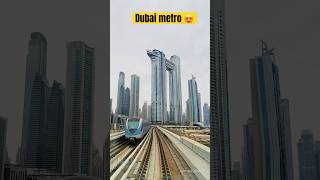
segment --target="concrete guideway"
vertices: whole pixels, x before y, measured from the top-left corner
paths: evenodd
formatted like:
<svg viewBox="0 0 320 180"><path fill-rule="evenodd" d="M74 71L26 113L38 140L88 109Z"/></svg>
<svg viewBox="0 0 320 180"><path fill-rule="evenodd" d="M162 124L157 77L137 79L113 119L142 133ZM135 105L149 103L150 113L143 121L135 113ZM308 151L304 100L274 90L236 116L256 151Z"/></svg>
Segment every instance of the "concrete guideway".
<svg viewBox="0 0 320 180"><path fill-rule="evenodd" d="M199 148L195 142L194 148L191 146L193 142L186 139L181 141L182 138L167 130L158 126L152 126L147 134L142 141L130 142L124 142L121 138L115 141L116 145L113 146L111 152L113 155L110 166L111 168L111 175L110 179L152 179L188 179L192 180L201 179L209 179L209 162L205 161L207 151L200 151L202 147ZM198 153L192 152L197 151ZM196 164L198 163L203 165Z"/></svg>
<svg viewBox="0 0 320 180"><path fill-rule="evenodd" d="M110 134L110 141L112 141L122 137L125 135L125 132L123 131L119 132Z"/></svg>
<svg viewBox="0 0 320 180"><path fill-rule="evenodd" d="M133 145L125 145L127 146L123 146L123 147L119 153L118 153L113 157L111 157L110 164L110 171L112 175L123 162L132 152L135 148L137 146Z"/></svg>
<svg viewBox="0 0 320 180"><path fill-rule="evenodd" d="M145 143L150 141L151 134L150 131L149 132L139 145L133 150L127 158L122 160L122 163L111 176L110 179L112 180L125 179L125 178L129 172L129 171L135 163L133 162L136 162L137 158L143 151L140 150L143 149L144 149L148 143ZM109 165L112 166L113 166L113 164Z"/></svg>
<svg viewBox="0 0 320 180"><path fill-rule="evenodd" d="M149 162L147 167L143 167L143 168L147 168L146 171L146 177L153 178L151 179L156 179L156 178L161 176L160 167L159 169L160 165L159 162L160 162L159 149L158 139L154 136L152 136L152 142L150 150L150 154L146 154L146 158L147 157ZM152 128L152 133L154 133L154 128Z"/></svg>
<svg viewBox="0 0 320 180"><path fill-rule="evenodd" d="M179 136L162 127L158 127L163 134L165 134L172 143L174 147L178 150L180 154L183 158L188 164L191 168L194 173L195 174L196 174L199 179L210 179L210 148L199 143L195 141L185 137Z"/></svg>

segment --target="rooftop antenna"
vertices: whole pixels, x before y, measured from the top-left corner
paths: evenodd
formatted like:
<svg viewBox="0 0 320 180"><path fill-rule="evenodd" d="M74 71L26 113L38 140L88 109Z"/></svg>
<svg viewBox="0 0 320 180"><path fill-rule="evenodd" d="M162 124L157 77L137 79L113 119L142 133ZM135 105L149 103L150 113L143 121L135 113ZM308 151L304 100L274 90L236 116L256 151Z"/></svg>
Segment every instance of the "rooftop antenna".
<svg viewBox="0 0 320 180"><path fill-rule="evenodd" d="M273 61L275 62L275 57L274 48L270 49L268 47L266 42L262 40L261 41L261 47L262 55L268 55L272 56Z"/></svg>

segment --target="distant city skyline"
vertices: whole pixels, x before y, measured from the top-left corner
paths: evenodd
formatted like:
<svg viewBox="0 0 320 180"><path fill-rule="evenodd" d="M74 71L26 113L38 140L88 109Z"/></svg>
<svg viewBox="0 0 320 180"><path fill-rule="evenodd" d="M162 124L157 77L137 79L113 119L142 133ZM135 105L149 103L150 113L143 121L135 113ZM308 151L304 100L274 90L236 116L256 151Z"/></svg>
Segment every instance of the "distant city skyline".
<svg viewBox="0 0 320 180"><path fill-rule="evenodd" d="M31 32L29 41L25 69L26 69L24 95L23 128L17 132L22 131L22 137L20 146L16 155L16 164L23 168L42 169L47 172L89 175L90 171L93 143L94 99L95 79L95 49L86 45L83 41L76 41L68 42L65 47L67 50L66 88L59 82L54 80L51 87L47 79L47 40L45 35L41 32ZM0 149L3 156L6 150L3 142ZM100 159L99 151L95 151L94 159ZM5 131L1 130L1 138L5 137ZM6 154L5 159L8 159Z"/></svg>
<svg viewBox="0 0 320 180"><path fill-rule="evenodd" d="M0 35L3 43L0 44L2 50L1 69L1 74L0 78L1 84L7 84L1 87L0 102L1 110L0 114L8 118L8 127L7 144L9 156L14 163L16 155L22 136L24 90L26 63L26 57L28 50L28 42L31 32L41 32L46 36L48 44L47 73L47 78L51 86L54 79L65 85L67 57L66 54L66 43L75 40L81 40L85 42L96 49L96 83L97 87L95 90L96 97L94 102L95 106L95 119L93 135L94 141L101 153L102 146L105 139L106 127L105 129L106 98L108 97L107 90L107 82L108 76L106 71L108 55L107 50L107 33L108 27L106 22L107 2L103 1L90 2L83 0L58 1L45 2L36 0L32 0L27 3L23 2L5 1L0 1L0 18L3 23ZM59 13L56 12L59 8Z"/></svg>
<svg viewBox="0 0 320 180"><path fill-rule="evenodd" d="M125 89L123 89L131 92L131 83L132 75L139 77L139 90L141 89L141 82L140 77L137 75L139 74L131 74L128 79L128 75L123 71L119 71L119 73L121 77L124 75L125 81ZM189 79L186 84L187 84L187 87L185 88L181 88L181 89L186 91L187 95L185 99L182 99L182 110L181 117L186 111L186 105L185 100L186 102L189 98L189 94L188 81L193 78L195 78L197 82L199 80L195 77L191 75L189 78ZM201 99L200 100L200 108L201 112L200 114L201 118L201 122L204 122L204 119L203 106L210 103L210 101L203 101L202 99L202 95L203 94L199 93ZM115 97L111 97L112 101L112 106L110 107L116 107L116 108L112 108L112 112L115 113L118 106L118 104L119 103L115 102L118 98L118 94L119 92L122 93L122 89L121 91L119 87L119 91L116 91L116 95L117 94ZM138 108L140 108L142 110L144 103L147 103L148 107L151 103L151 100L144 100L144 101L139 98L139 105ZM170 112L170 108L169 103L170 102L169 97L169 92L168 90L167 99L167 111ZM139 97L141 96L141 93L140 91L139 93ZM199 87L198 89L198 93L200 91ZM146 96L147 95L142 95L142 96ZM119 82L119 78L118 76L118 80ZM131 96L132 95L128 96L131 97ZM111 87L110 90L112 89Z"/></svg>
<svg viewBox="0 0 320 180"><path fill-rule="evenodd" d="M119 71L125 72L126 77L125 84L127 85L131 83L130 76L136 73L140 78L140 96L139 107L141 108L146 100L150 105L151 99L151 64L150 59L146 53L146 49L156 49L162 51L169 60L172 55L180 56L182 100L182 111L185 111L185 102L188 96L188 81L193 75L197 78L198 88L201 94L202 102L209 103L210 89L210 79L209 75L210 69L210 18L210 2L193 0L188 1L180 0L172 2L172 6L168 6L167 2L163 1L148 2L144 1L132 3L130 0L120 1L112 0L110 10L111 19L110 34L111 39L110 46L110 96L113 100L112 107L116 107L117 90ZM141 11L141 7L148 9L154 8L156 3L157 9L165 10L172 9L172 7L178 7L184 11L196 11L199 15L199 22L194 25L174 25L170 26L148 25L134 25L128 18L134 10ZM169 99L167 99L167 108L169 111Z"/></svg>
<svg viewBox="0 0 320 180"><path fill-rule="evenodd" d="M125 88L127 87L131 90L131 75L135 75L139 76L139 72L131 74L126 73L125 71L120 69L116 67L111 67L111 71L113 69L119 69L116 77L117 77L115 81L113 81L117 84L116 89L111 87L113 86L110 83L110 91L114 94L109 96L113 100L112 103L112 107L113 112L115 112L118 105L117 101L118 97L118 92L117 88L119 88L119 74L124 74L124 80ZM150 77L147 77L143 80L149 79L150 83L148 82L142 82L140 77L140 90L141 88L145 91L150 91L150 94L142 94L142 92L140 92L140 96L139 101L139 108L142 108L144 102L147 102L149 106L151 102L151 83ZM182 84L187 85L184 87L181 86L183 96L182 99L182 112L186 112L185 111L186 106L184 102L189 98L188 91L188 80L190 80L193 76L195 74L197 74L197 71L194 71L195 73L190 72L190 74L185 76L181 76L181 78L186 79L187 79L185 82L181 81ZM170 110L169 103L169 90L167 93L167 108L168 112ZM203 79L199 79L197 76L194 76L196 78L197 82L202 82L206 82L203 80L209 78L209 74L208 73L208 77ZM210 99L205 99L207 100L202 100L201 104L201 108L205 103L210 103ZM198 92L206 92L206 90L201 90L201 88L198 88ZM204 87L205 86L209 86L210 83L205 83ZM150 57L146 57L147 64ZM209 94L205 95L204 96L204 97L209 98ZM181 74L185 74L187 73L181 72ZM169 76L169 74L167 74L167 79ZM168 81L167 82L167 86L169 86ZM199 83L198 84L198 86L203 87L203 86L199 85ZM208 60L208 65L209 63L209 58ZM203 98L201 93L201 98ZM151 62L149 65L151 66Z"/></svg>

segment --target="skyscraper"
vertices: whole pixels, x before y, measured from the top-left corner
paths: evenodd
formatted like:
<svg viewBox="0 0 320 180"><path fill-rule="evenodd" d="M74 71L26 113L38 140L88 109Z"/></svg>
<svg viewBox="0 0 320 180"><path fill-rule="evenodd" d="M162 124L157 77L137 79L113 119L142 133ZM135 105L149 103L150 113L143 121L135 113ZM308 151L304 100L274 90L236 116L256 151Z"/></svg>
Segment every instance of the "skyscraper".
<svg viewBox="0 0 320 180"><path fill-rule="evenodd" d="M262 47L262 54L250 60L250 64L252 104L252 116L255 124L254 149L254 156L255 162L254 166L255 170L255 179L260 179L264 180L273 179L282 179L287 180L292 178L292 168L291 145L291 133L290 129L289 106L288 100L285 99L281 99L278 68L275 62L275 56L272 49L268 49L266 43L262 41L261 43Z"/></svg>
<svg viewBox="0 0 320 180"><path fill-rule="evenodd" d="M124 114L124 103L125 87L125 74L122 72L119 73L118 85L117 98L117 102L116 113L120 114Z"/></svg>
<svg viewBox="0 0 320 180"><path fill-rule="evenodd" d="M186 124L190 125L188 126L193 126L192 116L192 112L191 108L190 99L187 99L186 104L186 118L187 120Z"/></svg>
<svg viewBox="0 0 320 180"><path fill-rule="evenodd" d="M4 165L6 160L5 155L6 147L6 143L7 127L7 118L3 117L0 116L0 179L2 180L4 177Z"/></svg>
<svg viewBox="0 0 320 180"><path fill-rule="evenodd" d="M131 75L131 83L130 100L129 116L132 117L138 117L139 115L139 94L140 80L139 76L135 75Z"/></svg>
<svg viewBox="0 0 320 180"><path fill-rule="evenodd" d="M65 117L64 140L64 151L63 156L64 168L64 172L68 173L89 174L91 149L92 145L92 133L94 106L93 107L94 99L94 86L95 64L94 48L88 47L84 42L75 41L67 44L67 68L66 91Z"/></svg>
<svg viewBox="0 0 320 180"><path fill-rule="evenodd" d="M254 150L254 146L255 128L255 120L254 122L252 118L250 118L246 121L248 122L243 126L243 139L244 141L242 158L243 172L243 176L244 180L255 180L255 169Z"/></svg>
<svg viewBox="0 0 320 180"><path fill-rule="evenodd" d="M23 121L21 149L19 157L20 157L20 163L22 163L28 167L41 167L45 157L42 151L46 151L40 148L45 146L46 137L41 134L44 130L46 126L46 110L47 112L46 104L48 85L46 78L47 49L47 41L44 35L38 32L32 32L29 42L26 67L24 100Z"/></svg>
<svg viewBox="0 0 320 180"><path fill-rule="evenodd" d="M181 124L182 109L181 86L180 58L175 55L171 56L170 60L166 59L165 54L159 50L153 49L155 50L147 50L147 54L151 61L151 121L154 123L167 123L167 121L172 121L169 123L174 123ZM167 113L167 83L166 74L167 70L169 73L169 103L170 112L168 117Z"/></svg>
<svg viewBox="0 0 320 180"><path fill-rule="evenodd" d="M47 106L48 90L49 88L47 80L44 79L44 77L37 73L33 82L32 87L31 99L30 108L30 123L28 128L29 136L27 140L26 149L23 150L24 154L24 166L28 167L37 168L48 168L47 164L47 160L46 156L47 152L45 148L47 144L47 132L48 128L47 115Z"/></svg>
<svg viewBox="0 0 320 180"><path fill-rule="evenodd" d="M290 180L294 179L293 176L293 163L292 156L291 129L289 104L289 100L285 98L281 99L280 100L280 120L278 124L279 131L280 151L281 172L281 179L284 180Z"/></svg>
<svg viewBox="0 0 320 180"><path fill-rule="evenodd" d="M170 60L174 65L174 67L169 72L169 86L170 112L170 116L169 121L171 121L177 124L181 125L182 121L182 100L181 93L182 95L181 88L181 78L180 61L180 57L174 55L172 56L171 56Z"/></svg>
<svg viewBox="0 0 320 180"><path fill-rule="evenodd" d="M203 108L203 113L204 125L205 127L209 127L210 123L210 110L208 104L209 103L204 103Z"/></svg>
<svg viewBox="0 0 320 180"><path fill-rule="evenodd" d="M166 86L167 88L166 81L166 63L167 61L165 56L164 53L158 50L148 50L147 53L150 58L151 62L151 121L154 123L163 123L167 122L167 101Z"/></svg>
<svg viewBox="0 0 320 180"><path fill-rule="evenodd" d="M63 136L64 110L64 105L63 92L60 94L60 84L55 81L52 88L49 87L46 77L46 61L47 42L44 36L40 33L32 33L29 43L29 50L27 58L26 73L24 110L23 131L21 147L18 157L18 161L26 167L37 168L45 168L54 171L61 171L62 163Z"/></svg>
<svg viewBox="0 0 320 180"><path fill-rule="evenodd" d="M226 44L226 34L225 11L225 0L215 0L210 3L211 8L210 17L210 68L210 82L210 90L211 98L210 107L211 112L210 117L211 118L210 125L212 134L210 137L211 147L210 160L211 158L210 164L211 168L210 177L213 180L230 180L231 176L231 164L230 143L229 116L228 93L227 65Z"/></svg>
<svg viewBox="0 0 320 180"><path fill-rule="evenodd" d="M320 178L320 141L316 141L315 144L315 149L314 147L315 151L315 155L316 167L316 172L317 180L319 180Z"/></svg>
<svg viewBox="0 0 320 180"><path fill-rule="evenodd" d="M127 87L125 90L124 95L123 110L123 115L129 116L127 115L129 115L130 103L130 89Z"/></svg>
<svg viewBox="0 0 320 180"><path fill-rule="evenodd" d="M198 93L197 83L194 76L191 80L188 80L188 84L190 107L190 112L189 112L191 116L189 117L192 119L188 121L190 121L194 124L191 125L196 125L201 126L203 125L201 113L201 102L200 93Z"/></svg>
<svg viewBox="0 0 320 180"><path fill-rule="evenodd" d="M148 106L146 101L143 105L141 114L142 116L140 117L146 120L148 119Z"/></svg>
<svg viewBox="0 0 320 180"><path fill-rule="evenodd" d="M255 150L254 158L257 163L255 163L255 179L267 180L268 179L280 179L280 157L279 136L278 132L279 110L279 94L280 96L278 77L278 70L273 60L272 54L267 49L263 51L261 56L258 56L250 60L251 83L252 105L253 120L257 123L256 130L258 133L258 137L255 142Z"/></svg>
<svg viewBox="0 0 320 180"><path fill-rule="evenodd" d="M314 143L313 134L311 130L307 129L306 130L302 130L300 140L299 138L298 147L298 152L299 170L300 180L315 180L317 179L315 151L314 150Z"/></svg>
<svg viewBox="0 0 320 180"><path fill-rule="evenodd" d="M46 149L47 153L46 162L46 167L57 172L62 172L63 147L64 124L64 112L65 108L64 107L65 100L64 93L64 88L60 82L54 81L52 86L49 91L48 99L47 122L47 144Z"/></svg>
<svg viewBox="0 0 320 180"><path fill-rule="evenodd" d="M199 111L200 123L199 123L202 127L204 123L203 121L202 110L201 106L202 108L201 103L201 95L198 91L197 96L197 105L199 109Z"/></svg>

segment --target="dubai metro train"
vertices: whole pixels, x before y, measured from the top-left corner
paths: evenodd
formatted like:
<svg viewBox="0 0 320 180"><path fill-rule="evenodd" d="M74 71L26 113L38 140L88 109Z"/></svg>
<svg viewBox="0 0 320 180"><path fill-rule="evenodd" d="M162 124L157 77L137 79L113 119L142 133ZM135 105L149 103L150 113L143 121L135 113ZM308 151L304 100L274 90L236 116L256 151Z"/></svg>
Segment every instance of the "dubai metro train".
<svg viewBox="0 0 320 180"><path fill-rule="evenodd" d="M138 140L143 139L143 138L147 133L150 127L151 123L148 121L144 119L140 118L129 118L126 120L125 127L125 138L127 139L134 140Z"/></svg>

